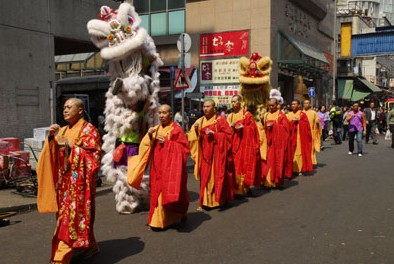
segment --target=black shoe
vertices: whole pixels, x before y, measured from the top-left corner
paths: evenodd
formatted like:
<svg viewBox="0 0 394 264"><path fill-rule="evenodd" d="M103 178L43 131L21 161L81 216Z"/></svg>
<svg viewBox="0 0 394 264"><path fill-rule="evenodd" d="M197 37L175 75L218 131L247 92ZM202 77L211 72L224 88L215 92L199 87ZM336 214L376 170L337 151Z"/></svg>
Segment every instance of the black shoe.
<svg viewBox="0 0 394 264"><path fill-rule="evenodd" d="M373 142L373 145L378 145L378 142Z"/></svg>

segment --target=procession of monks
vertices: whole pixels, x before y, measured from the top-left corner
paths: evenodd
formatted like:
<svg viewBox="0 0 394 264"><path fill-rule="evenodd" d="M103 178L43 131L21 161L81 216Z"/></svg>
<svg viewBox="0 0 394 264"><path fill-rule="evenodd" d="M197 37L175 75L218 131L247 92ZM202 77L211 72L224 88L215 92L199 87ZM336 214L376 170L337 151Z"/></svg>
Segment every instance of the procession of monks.
<svg viewBox="0 0 394 264"><path fill-rule="evenodd" d="M227 117L218 115L214 101L210 99L205 100L203 106L203 116L196 121L186 135L181 127L171 120L172 112L171 107L167 105L161 105L159 112L160 125L151 128L145 136L140 145L139 153L130 164L128 180L130 185L138 189L140 185L145 169L150 161L150 183L151 189L150 210L148 218L148 225L154 229L164 229L177 222L186 220L189 198L187 188L187 178L186 163L189 152L194 163L194 176L200 183L200 192L197 210L216 208L224 205L236 196L246 196L251 195L251 187L258 188L283 188L285 180L300 175L310 174L317 164L316 151L320 151L321 124L316 112L311 109L310 100L303 101L303 111L298 100L294 100L291 105L292 109L287 115L281 111L277 99L269 99L267 112L259 117L259 121L255 121L255 117L248 111L242 108L242 98L239 94L231 98L233 111Z"/></svg>

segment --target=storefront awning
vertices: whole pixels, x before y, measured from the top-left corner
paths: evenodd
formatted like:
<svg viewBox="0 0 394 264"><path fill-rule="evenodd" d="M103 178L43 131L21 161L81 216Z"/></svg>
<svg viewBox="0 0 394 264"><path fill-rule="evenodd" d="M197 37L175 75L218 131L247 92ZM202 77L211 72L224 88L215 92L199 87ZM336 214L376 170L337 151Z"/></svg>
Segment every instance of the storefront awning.
<svg viewBox="0 0 394 264"><path fill-rule="evenodd" d="M90 52L86 53L70 54L65 55L61 55L55 56L55 61L56 71L59 72L77 71L86 70L102 70L106 68L106 64L104 60L103 60L98 52Z"/></svg>
<svg viewBox="0 0 394 264"><path fill-rule="evenodd" d="M320 73L328 71L329 67L329 62L323 52L317 48L310 45L301 41L295 39L282 32L279 32L279 58L278 63L284 67L291 68L297 67L301 71L306 71L314 73Z"/></svg>
<svg viewBox="0 0 394 264"><path fill-rule="evenodd" d="M348 79L338 79L338 98L346 100L349 100L353 102L359 101L363 99L373 93L377 92L381 92L381 89L374 85L368 81L360 77L354 77L356 78Z"/></svg>

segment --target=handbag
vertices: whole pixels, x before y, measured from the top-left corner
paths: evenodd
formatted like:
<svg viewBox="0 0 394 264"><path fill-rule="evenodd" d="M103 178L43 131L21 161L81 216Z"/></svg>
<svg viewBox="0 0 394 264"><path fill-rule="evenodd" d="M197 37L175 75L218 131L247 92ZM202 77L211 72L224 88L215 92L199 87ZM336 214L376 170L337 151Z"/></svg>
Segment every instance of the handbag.
<svg viewBox="0 0 394 264"><path fill-rule="evenodd" d="M116 162L120 162L123 156L126 146L124 143L121 143L115 150L113 154L113 160Z"/></svg>

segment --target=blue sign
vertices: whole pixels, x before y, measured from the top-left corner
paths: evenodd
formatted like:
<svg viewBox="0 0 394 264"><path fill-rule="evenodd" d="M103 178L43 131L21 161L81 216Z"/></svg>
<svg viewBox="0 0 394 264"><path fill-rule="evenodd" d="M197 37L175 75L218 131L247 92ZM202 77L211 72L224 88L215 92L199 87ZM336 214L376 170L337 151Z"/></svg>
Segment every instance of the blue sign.
<svg viewBox="0 0 394 264"><path fill-rule="evenodd" d="M308 96L311 97L315 97L316 95L316 91L315 87L308 87Z"/></svg>
<svg viewBox="0 0 394 264"><path fill-rule="evenodd" d="M175 65L171 65L170 68L170 78L171 80L175 80L175 74L176 66Z"/></svg>
<svg viewBox="0 0 394 264"><path fill-rule="evenodd" d="M368 34L352 35L352 57L358 56L369 55L386 55L394 53L394 31L389 31L385 32L376 32Z"/></svg>

